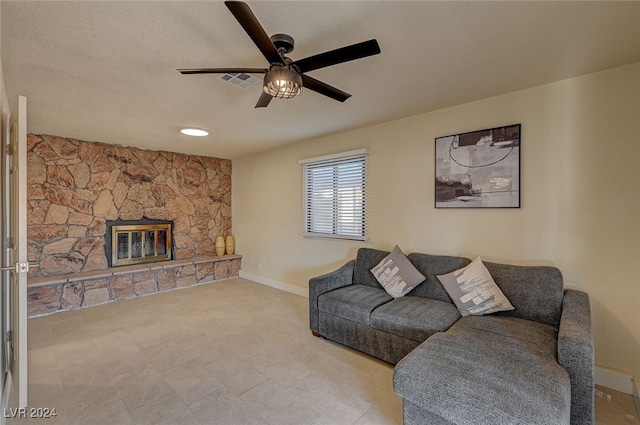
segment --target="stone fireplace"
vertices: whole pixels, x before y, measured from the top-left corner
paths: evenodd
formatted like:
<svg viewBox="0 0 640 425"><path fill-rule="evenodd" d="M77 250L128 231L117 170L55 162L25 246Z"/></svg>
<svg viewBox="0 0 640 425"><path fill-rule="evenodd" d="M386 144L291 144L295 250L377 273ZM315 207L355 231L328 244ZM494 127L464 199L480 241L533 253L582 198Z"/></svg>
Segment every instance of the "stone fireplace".
<svg viewBox="0 0 640 425"><path fill-rule="evenodd" d="M34 315L75 308L236 276L240 267L240 256L215 257L215 237L231 234L231 160L141 149L53 136L29 134L27 150L28 198L27 212L28 230L28 259L41 265L29 274L28 300L30 313ZM162 222L171 224L171 232L160 229L140 231L122 230L120 238L124 248L126 240L127 252L113 264L113 258L105 249L114 242L107 233L108 224L129 222L155 224ZM138 261L151 253L162 262L150 263ZM163 238L166 245L169 239L170 254L163 251Z"/></svg>
<svg viewBox="0 0 640 425"><path fill-rule="evenodd" d="M164 221L149 222L144 220L138 221L107 221L105 239L105 252L109 267L164 261L172 259L173 246L172 241L172 233L173 223Z"/></svg>

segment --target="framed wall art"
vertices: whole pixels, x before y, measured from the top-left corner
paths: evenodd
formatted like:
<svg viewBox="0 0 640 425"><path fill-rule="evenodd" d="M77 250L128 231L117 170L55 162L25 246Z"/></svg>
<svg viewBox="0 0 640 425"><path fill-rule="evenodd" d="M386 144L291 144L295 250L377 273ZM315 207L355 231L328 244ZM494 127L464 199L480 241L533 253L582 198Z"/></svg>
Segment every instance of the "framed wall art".
<svg viewBox="0 0 640 425"><path fill-rule="evenodd" d="M435 208L520 208L520 158L521 124L505 126L435 138Z"/></svg>

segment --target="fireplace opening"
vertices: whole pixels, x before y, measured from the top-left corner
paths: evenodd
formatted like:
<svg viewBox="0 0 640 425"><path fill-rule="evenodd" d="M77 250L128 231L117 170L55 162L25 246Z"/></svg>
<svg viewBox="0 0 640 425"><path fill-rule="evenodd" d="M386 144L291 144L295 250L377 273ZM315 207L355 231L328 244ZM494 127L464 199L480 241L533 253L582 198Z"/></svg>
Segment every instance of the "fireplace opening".
<svg viewBox="0 0 640 425"><path fill-rule="evenodd" d="M119 221L107 222L107 231L105 237L105 249L109 265L111 267L151 262L172 260L172 223L166 221L142 220L133 222Z"/></svg>

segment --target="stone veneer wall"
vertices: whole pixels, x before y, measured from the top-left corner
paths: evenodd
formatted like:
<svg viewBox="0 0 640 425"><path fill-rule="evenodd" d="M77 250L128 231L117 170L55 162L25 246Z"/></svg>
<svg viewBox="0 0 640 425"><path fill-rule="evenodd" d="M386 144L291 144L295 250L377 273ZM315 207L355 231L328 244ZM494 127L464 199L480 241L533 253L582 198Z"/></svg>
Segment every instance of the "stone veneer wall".
<svg viewBox="0 0 640 425"><path fill-rule="evenodd" d="M29 134L27 142L27 173L28 177L27 212L28 260L40 264L28 274L28 303L29 317L89 306L238 276L242 258L237 255L215 256L214 239L231 233L231 161L223 159L140 149L53 136ZM108 268L104 245L107 220L137 220L144 219L173 220L174 260L123 267Z"/></svg>
<svg viewBox="0 0 640 425"><path fill-rule="evenodd" d="M209 157L145 150L130 147L51 136L28 134L28 257L30 261L41 264L30 273L30 277L56 276L104 269L108 267L104 246L106 220L139 220L143 218L174 221L174 259L187 259L199 256L215 255L214 242L216 236L224 236L231 233L231 161Z"/></svg>

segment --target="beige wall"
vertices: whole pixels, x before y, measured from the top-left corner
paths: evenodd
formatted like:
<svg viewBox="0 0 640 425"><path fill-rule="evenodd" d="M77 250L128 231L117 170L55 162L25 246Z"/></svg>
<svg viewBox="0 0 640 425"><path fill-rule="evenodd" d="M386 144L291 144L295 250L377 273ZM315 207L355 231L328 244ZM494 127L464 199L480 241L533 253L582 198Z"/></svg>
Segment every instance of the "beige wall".
<svg viewBox="0 0 640 425"><path fill-rule="evenodd" d="M243 255L243 272L305 288L309 278L336 268L354 256L361 245L390 250L396 242L406 252L476 256L509 263L557 265L563 272L567 286L582 288L591 295L597 364L640 376L640 165L640 63L476 102L306 142L234 160L233 175L233 212L237 251ZM434 137L514 123L522 123L522 205L521 209L449 210L434 209ZM301 171L298 159L365 147L370 148L370 240L366 243L332 240L305 239L301 235Z"/></svg>

